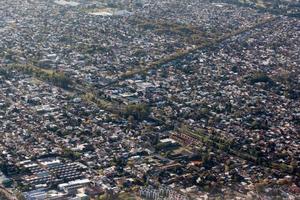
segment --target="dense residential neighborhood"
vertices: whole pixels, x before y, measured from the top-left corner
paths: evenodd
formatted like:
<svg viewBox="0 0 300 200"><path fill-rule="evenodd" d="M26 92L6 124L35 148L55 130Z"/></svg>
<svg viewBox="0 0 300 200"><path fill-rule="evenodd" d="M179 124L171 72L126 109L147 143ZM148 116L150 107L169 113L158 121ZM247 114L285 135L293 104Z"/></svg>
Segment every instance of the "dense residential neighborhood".
<svg viewBox="0 0 300 200"><path fill-rule="evenodd" d="M254 2L250 1L194 0L73 0L1 0L0 5L0 194L0 199L50 200L121 199L184 199L300 199L300 34L299 1L291 2L285 0L273 2L265 0Z"/></svg>

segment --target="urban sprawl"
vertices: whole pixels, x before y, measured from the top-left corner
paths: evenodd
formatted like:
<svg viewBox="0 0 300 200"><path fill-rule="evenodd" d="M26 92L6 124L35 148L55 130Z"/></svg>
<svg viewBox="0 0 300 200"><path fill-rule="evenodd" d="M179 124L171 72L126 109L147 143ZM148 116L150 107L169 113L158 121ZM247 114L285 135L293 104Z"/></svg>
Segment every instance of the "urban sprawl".
<svg viewBox="0 0 300 200"><path fill-rule="evenodd" d="M277 0L243 1L199 0L10 0L0 0L0 199L9 200L23 199L28 200L139 199L150 200L167 199L171 200L230 199L300 199L300 36L299 1Z"/></svg>

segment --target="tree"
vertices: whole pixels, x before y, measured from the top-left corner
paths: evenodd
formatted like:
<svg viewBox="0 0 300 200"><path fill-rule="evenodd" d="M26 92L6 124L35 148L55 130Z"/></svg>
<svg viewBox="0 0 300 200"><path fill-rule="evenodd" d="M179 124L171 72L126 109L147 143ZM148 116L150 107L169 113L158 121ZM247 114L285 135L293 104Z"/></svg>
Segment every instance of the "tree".
<svg viewBox="0 0 300 200"><path fill-rule="evenodd" d="M249 79L250 83L253 84L262 82L266 83L273 84L273 80L265 73L263 72L256 72L250 76Z"/></svg>
<svg viewBox="0 0 300 200"><path fill-rule="evenodd" d="M65 89L68 89L71 84L71 81L65 74L61 73L53 73L52 76L49 77L52 82L56 85Z"/></svg>
<svg viewBox="0 0 300 200"><path fill-rule="evenodd" d="M232 72L237 73L238 71L238 67L237 66L233 66L231 69Z"/></svg>
<svg viewBox="0 0 300 200"><path fill-rule="evenodd" d="M80 158L80 153L72 151L72 150L67 148L63 150L63 156L67 158L72 160L76 160Z"/></svg>
<svg viewBox="0 0 300 200"><path fill-rule="evenodd" d="M3 180L2 184L4 187L8 187L7 188L12 186L13 182L11 179L5 179L6 180Z"/></svg>
<svg viewBox="0 0 300 200"><path fill-rule="evenodd" d="M145 104L128 104L130 105L126 106L124 114L128 117L131 116L136 120L142 120L146 119L149 115L151 111L149 106Z"/></svg>

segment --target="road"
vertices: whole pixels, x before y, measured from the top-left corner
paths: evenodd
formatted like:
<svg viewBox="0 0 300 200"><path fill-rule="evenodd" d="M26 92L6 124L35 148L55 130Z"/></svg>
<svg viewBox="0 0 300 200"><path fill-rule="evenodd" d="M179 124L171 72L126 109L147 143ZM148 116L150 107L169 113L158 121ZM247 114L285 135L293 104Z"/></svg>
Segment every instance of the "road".
<svg viewBox="0 0 300 200"><path fill-rule="evenodd" d="M3 200L18 200L18 199L13 193L2 186L0 184L0 199ZM4 199L1 198L6 198Z"/></svg>

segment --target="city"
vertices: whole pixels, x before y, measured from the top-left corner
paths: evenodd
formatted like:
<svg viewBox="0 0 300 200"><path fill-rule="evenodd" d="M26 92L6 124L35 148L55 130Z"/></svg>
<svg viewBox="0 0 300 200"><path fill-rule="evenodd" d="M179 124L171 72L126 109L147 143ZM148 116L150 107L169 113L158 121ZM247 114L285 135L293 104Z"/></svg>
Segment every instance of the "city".
<svg viewBox="0 0 300 200"><path fill-rule="evenodd" d="M183 199L300 199L300 37L299 0L292 3L288 0L274 1L261 0L255 6L252 1L192 0L71 0L1 0L0 7L0 199L50 200L113 199Z"/></svg>

